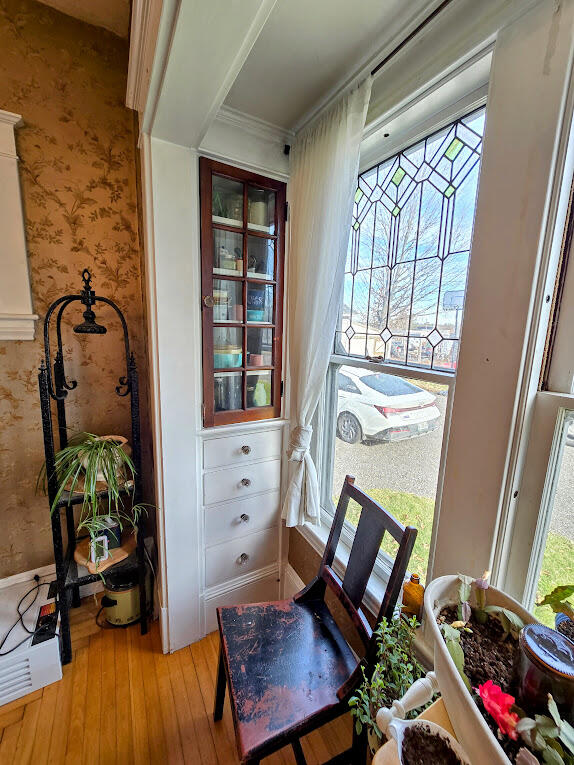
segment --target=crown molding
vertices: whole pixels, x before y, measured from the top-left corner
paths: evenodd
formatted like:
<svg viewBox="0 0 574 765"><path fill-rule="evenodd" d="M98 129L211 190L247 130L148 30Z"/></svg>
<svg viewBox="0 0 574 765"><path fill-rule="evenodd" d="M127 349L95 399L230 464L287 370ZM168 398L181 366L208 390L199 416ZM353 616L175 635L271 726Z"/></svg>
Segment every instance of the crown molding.
<svg viewBox="0 0 574 765"><path fill-rule="evenodd" d="M126 106L141 113L145 108L153 64L162 8L162 0L133 0L130 36L130 44L126 96Z"/></svg>
<svg viewBox="0 0 574 765"><path fill-rule="evenodd" d="M242 130L260 139L283 145L292 141L295 135L294 131L286 129L266 121L227 106L223 105L216 116L216 120Z"/></svg>

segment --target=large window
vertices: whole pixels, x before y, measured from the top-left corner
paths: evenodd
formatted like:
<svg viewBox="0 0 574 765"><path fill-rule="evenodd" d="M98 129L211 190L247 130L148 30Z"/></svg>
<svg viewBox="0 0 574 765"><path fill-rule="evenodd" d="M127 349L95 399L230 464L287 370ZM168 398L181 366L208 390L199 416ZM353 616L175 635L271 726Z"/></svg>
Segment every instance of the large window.
<svg viewBox="0 0 574 765"><path fill-rule="evenodd" d="M419 532L410 567L425 579L433 542L435 507L440 488L443 454L456 370L477 193L485 115L484 107L450 124L360 175L356 195L345 277L343 302L327 381L322 428L322 505L328 514L333 510L346 473L354 474L359 485L404 523L416 526ZM356 519L351 508L347 518L347 534L350 540ZM384 542L379 561L384 568L387 549Z"/></svg>

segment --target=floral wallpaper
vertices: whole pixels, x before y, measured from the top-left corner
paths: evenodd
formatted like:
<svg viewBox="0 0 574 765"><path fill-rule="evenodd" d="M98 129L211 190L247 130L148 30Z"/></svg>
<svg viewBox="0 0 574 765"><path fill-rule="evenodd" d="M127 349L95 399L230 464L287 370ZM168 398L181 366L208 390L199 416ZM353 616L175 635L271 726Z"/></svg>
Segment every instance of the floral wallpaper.
<svg viewBox="0 0 574 765"><path fill-rule="evenodd" d="M32 0L0 0L0 109L21 114L25 125L16 130L34 310L40 316L34 341L0 341L0 578L53 562L48 500L35 492L36 478L44 458L37 380L37 372L42 356L42 321L48 305L60 295L80 292L82 269L91 269L95 292L113 299L125 313L140 375L145 474L149 477L151 463L147 422L146 361L140 246L138 226L134 115L124 105L128 56L127 43L107 32L64 15ZM120 328L109 309L95 307L97 319L109 328L105 336L77 336L70 329L81 320L81 309L70 310L63 334L68 378L78 380L78 388L69 394L68 425L71 432L85 430L130 436L129 400L115 396L116 379L124 373ZM145 483L146 500L150 501L151 486Z"/></svg>

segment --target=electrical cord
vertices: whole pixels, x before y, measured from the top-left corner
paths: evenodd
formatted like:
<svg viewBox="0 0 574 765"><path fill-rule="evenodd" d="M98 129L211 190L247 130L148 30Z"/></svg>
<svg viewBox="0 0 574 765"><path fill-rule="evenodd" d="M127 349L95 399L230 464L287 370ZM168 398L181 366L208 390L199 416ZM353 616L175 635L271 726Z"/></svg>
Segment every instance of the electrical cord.
<svg viewBox="0 0 574 765"><path fill-rule="evenodd" d="M29 635L33 636L44 633L47 625L31 630L24 623L23 618L36 601L41 587L44 586L49 586L50 582L40 582L40 578L37 574L33 577L36 583L29 591L24 594L18 603L16 609L18 614L18 618L15 623L11 626L0 642L0 658L11 653L29 640ZM20 624L28 635L13 647L3 652L2 649L11 633ZM23 611L20 610L23 602L33 592L35 593L33 598Z"/></svg>

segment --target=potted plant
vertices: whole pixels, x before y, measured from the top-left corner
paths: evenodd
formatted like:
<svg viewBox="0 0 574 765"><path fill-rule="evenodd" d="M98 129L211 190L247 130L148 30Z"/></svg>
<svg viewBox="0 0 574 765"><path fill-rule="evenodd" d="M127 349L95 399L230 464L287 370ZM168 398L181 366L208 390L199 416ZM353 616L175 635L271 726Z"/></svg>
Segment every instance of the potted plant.
<svg viewBox="0 0 574 765"><path fill-rule="evenodd" d="M126 439L118 436L100 436L90 433L82 433L72 439L70 444L55 455L55 469L58 486L50 511L54 513L66 491L70 505L74 493L83 493L76 533L87 532L90 538L90 560L96 564L107 557L107 544L101 545L102 539L113 525L119 528L120 534L126 524L135 530L142 513L146 512L146 505L137 504L128 508L124 507L124 497L133 496L136 478L134 465L125 448ZM46 486L46 467L44 463L38 481Z"/></svg>
<svg viewBox="0 0 574 765"><path fill-rule="evenodd" d="M473 760L501 765L534 765L544 763L552 765L574 765L574 731L567 721L561 719L553 695L537 693L543 686L534 682L534 675L525 663L527 652L539 638L546 651L550 647L544 631L552 635L552 630L541 625L518 603L488 583L488 571L481 577L474 579L468 576L442 577L429 584L425 596L425 625L431 629L435 648L435 670L447 710L458 738ZM530 718L521 706L526 706L532 713Z"/></svg>
<svg viewBox="0 0 574 765"><path fill-rule="evenodd" d="M377 711L382 707L390 707L395 700L402 697L414 682L425 675L425 671L416 658L414 650L414 640L417 623L416 616L409 619L402 616L389 622L384 618L375 633L377 642L377 662L371 676L367 677L363 671L364 681L349 701L351 714L355 719L355 726L357 733L361 733L365 725L367 729L369 745L373 754L386 740L376 722Z"/></svg>
<svg viewBox="0 0 574 765"><path fill-rule="evenodd" d="M550 593L537 603L537 607L549 606L556 615L555 621L557 630L574 641L574 606L569 600L574 594L574 584L558 586Z"/></svg>

